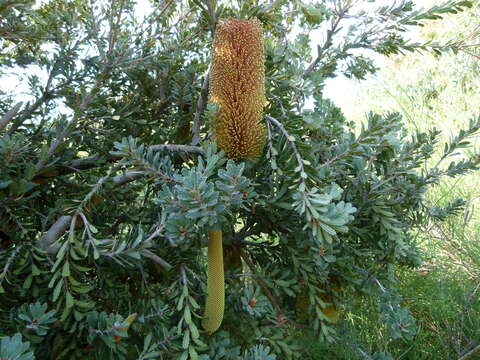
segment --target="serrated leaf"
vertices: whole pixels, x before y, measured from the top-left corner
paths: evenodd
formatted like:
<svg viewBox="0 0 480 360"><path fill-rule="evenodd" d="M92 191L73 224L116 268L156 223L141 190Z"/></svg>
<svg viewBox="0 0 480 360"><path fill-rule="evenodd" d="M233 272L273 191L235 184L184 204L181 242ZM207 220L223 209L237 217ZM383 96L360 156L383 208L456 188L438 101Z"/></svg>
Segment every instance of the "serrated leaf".
<svg viewBox="0 0 480 360"><path fill-rule="evenodd" d="M189 351L190 359L193 360L198 360L198 355L194 347L192 346L189 347Z"/></svg>
<svg viewBox="0 0 480 360"><path fill-rule="evenodd" d="M178 360L187 360L189 355L188 350L187 350L185 351L184 351L181 355Z"/></svg>
<svg viewBox="0 0 480 360"><path fill-rule="evenodd" d="M74 304L74 300L73 297L69 291L67 291L66 294L66 306L67 308L71 308Z"/></svg>
<svg viewBox="0 0 480 360"><path fill-rule="evenodd" d="M55 302L56 302L58 298L62 287L63 281L61 280L60 279L57 283L53 292L52 300Z"/></svg>
<svg viewBox="0 0 480 360"><path fill-rule="evenodd" d="M62 269L62 276L65 277L69 277L70 275L70 266L68 261L65 261L65 262Z"/></svg>
<svg viewBox="0 0 480 360"><path fill-rule="evenodd" d="M189 347L190 341L190 332L188 331L184 331L184 334L182 342L182 347L183 349L187 349Z"/></svg>

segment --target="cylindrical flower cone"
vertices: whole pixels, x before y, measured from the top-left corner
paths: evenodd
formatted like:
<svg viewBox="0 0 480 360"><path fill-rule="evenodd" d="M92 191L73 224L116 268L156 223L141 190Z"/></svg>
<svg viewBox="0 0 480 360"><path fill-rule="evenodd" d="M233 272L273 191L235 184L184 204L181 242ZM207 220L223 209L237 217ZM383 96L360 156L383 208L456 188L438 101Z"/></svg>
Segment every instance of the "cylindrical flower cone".
<svg viewBox="0 0 480 360"><path fill-rule="evenodd" d="M220 148L224 150L228 158L236 160L244 158L257 161L263 150L266 138L266 130L262 120L263 108L265 104L265 76L262 29L260 22L256 19L246 20L229 19L217 25L213 47L209 101L219 106L219 110L215 117L213 124L213 131L215 139Z"/></svg>

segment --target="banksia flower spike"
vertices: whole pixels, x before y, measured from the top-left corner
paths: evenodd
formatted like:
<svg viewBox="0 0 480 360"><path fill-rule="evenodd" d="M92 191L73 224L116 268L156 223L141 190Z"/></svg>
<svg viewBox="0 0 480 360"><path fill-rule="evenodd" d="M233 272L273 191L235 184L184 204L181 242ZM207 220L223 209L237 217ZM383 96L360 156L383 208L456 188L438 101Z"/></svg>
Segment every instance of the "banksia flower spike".
<svg viewBox="0 0 480 360"><path fill-rule="evenodd" d="M262 153L266 138L266 131L265 126L262 122L262 115L265 102L265 75L262 30L261 24L257 19L245 20L229 19L217 25L213 47L209 100L211 104L219 105L219 110L215 117L213 124L213 131L216 142L229 158L235 160L244 158L256 161Z"/></svg>
<svg viewBox="0 0 480 360"><path fill-rule="evenodd" d="M214 119L212 126L215 139L220 148L224 150L228 158L235 160L246 158L254 161L258 159L262 153L266 138L266 132L265 125L261 122L265 98L265 78L262 29L260 22L256 19L250 20L229 19L217 25L213 46L209 99L210 103L218 105L219 109ZM202 324L205 330L210 334L214 333L220 326L223 320L225 296L224 283L224 272L222 242L222 231L210 230L208 248L208 262L207 297L204 318Z"/></svg>

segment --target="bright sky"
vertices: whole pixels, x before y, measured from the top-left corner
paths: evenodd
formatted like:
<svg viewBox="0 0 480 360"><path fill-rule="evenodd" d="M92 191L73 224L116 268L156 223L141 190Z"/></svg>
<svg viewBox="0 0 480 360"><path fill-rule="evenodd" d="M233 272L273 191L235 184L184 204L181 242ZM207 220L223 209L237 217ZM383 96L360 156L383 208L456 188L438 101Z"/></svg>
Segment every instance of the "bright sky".
<svg viewBox="0 0 480 360"><path fill-rule="evenodd" d="M340 108L345 109L347 104L351 104L356 97L357 99L357 93L362 90L362 86L365 82L354 79L350 79L342 75L335 78L326 80L326 85L324 89L324 95L335 103ZM386 63L386 57L372 52L368 52L367 55L372 58L373 58L376 66L381 68ZM438 0L417 0L416 3L421 7L428 7L440 1ZM374 7L378 7L388 5L392 5L399 1L391 0L377 0ZM367 11L373 5L365 1L359 6ZM416 28L412 28L413 31L410 34L410 38L415 39L415 32ZM376 75L371 75L366 78L370 79ZM316 45L311 48L316 48Z"/></svg>

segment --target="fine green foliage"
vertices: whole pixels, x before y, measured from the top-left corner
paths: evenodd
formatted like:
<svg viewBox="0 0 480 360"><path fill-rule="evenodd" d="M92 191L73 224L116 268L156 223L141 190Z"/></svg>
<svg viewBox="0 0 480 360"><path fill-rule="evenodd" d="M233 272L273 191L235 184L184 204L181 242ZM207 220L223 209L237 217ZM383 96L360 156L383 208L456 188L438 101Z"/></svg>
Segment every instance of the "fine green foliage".
<svg viewBox="0 0 480 360"><path fill-rule="evenodd" d="M360 127L355 125L322 93L326 79L342 74L360 79L377 70L373 60L355 51L361 48L385 55L415 51L441 53L459 50L455 41L412 42L405 31L471 7L470 1L452 1L423 10L410 1L402 1L391 7L374 6L374 11L365 12L356 0L332 0L313 5L303 1L153 1L143 15L133 1L47 1L33 8L32 2L19 0L2 7L0 73L18 82L19 87L0 93L0 333L4 337L0 351L11 351L13 341L23 353L31 351L37 359L246 359L265 360L306 358L310 349L303 347L298 332L311 333L320 347L330 343L347 344L352 353L376 359L391 359L386 349L367 348L350 339L355 326L346 310L356 306L377 318L386 340L411 341L418 332L415 319L398 292L397 269L416 269L422 262L417 230L430 218L446 221L463 207L462 200L433 205L426 200L426 191L446 177L456 179L477 169L479 155L470 150L470 141L480 130L479 114L445 142L436 128L410 130L398 112L370 113ZM212 37L216 22L226 17L258 18L263 27L267 102L263 121L268 135L264 152L257 162L228 160L213 142L211 122L216 110L206 106ZM237 261L227 268L225 314L221 329L209 337L200 327L206 292L206 247L208 229L222 230L225 250ZM310 35L326 31L312 58ZM139 317L128 327L127 317L135 312ZM433 158L436 150L441 149L441 158ZM339 312L341 319L337 324L333 314ZM21 343L22 333L31 343ZM293 36L298 25L303 32Z"/></svg>
<svg viewBox="0 0 480 360"><path fill-rule="evenodd" d="M34 359L33 352L29 351L30 343L28 342L22 342L22 336L18 333L11 337L2 337L0 344L0 353L1 359L10 360L29 360Z"/></svg>
<svg viewBox="0 0 480 360"><path fill-rule="evenodd" d="M480 178L476 172L460 177L444 178L426 193L426 200L430 205L429 215L415 234L426 261L419 270L398 269L397 275L399 282L397 288L416 320L418 331L412 342L392 341L385 336L384 329L374 331L379 319L375 316L376 304L366 303L350 308L357 343L372 351L381 349L392 354L394 358L425 359L439 358L446 359L457 359L476 348L479 325L478 281L480 272L480 248L477 241L480 231L480 212L478 206ZM418 38L424 41L430 40L443 41L455 34L460 35L456 41L459 45L458 52L444 54L440 57L421 54L406 57L398 56L387 60L381 70L367 81L358 85L359 92L352 91L350 98L339 99L345 111L351 118L361 121L364 112L370 109L381 112L397 109L407 121L407 126L411 131L428 129L433 126L443 129L440 138L444 141L459 142L455 138L459 128L468 126L468 117L478 112L480 105L478 73L479 65L479 48L475 46L480 38L479 23L480 8L478 3L467 12L428 24L416 33ZM428 164L433 165L443 157L447 149L438 146ZM349 359L353 356L336 347L337 355L331 358ZM470 148L457 151L457 158L475 151ZM471 143L478 149L478 135L470 137ZM312 353L319 349L312 346Z"/></svg>
<svg viewBox="0 0 480 360"><path fill-rule="evenodd" d="M51 310L47 312L47 304L42 304L38 303L32 304L23 304L18 310L18 318L21 323L21 327L25 329L23 332L24 336L35 342L40 342L44 339L40 338L48 333L50 325L56 321L55 314L56 310Z"/></svg>

